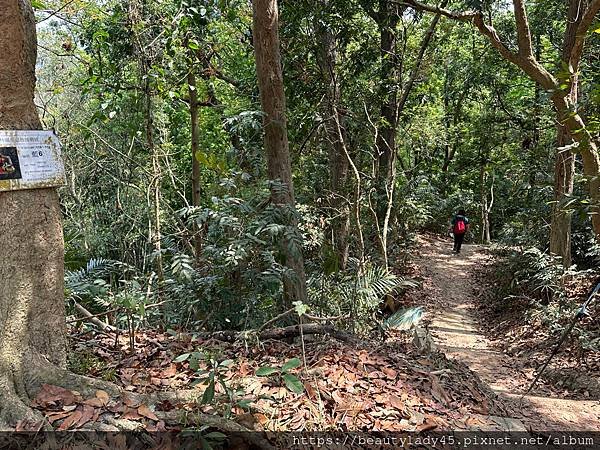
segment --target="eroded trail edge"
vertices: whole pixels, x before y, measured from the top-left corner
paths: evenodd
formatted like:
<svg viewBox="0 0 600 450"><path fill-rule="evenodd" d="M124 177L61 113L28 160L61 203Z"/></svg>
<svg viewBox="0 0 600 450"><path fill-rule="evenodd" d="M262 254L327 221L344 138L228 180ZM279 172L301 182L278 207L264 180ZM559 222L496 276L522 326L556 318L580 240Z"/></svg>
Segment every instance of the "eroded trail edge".
<svg viewBox="0 0 600 450"><path fill-rule="evenodd" d="M430 322L429 329L436 347L450 358L464 363L505 402L512 418L517 421L507 421L506 429L518 429L521 425L530 430L540 431L544 430L567 431L600 430L600 402L596 400L575 400L556 398L535 389L532 395L521 397L531 381L533 372L524 361L517 357L507 355L494 348L479 326L476 307L479 300L477 296L480 281L477 277L478 270L490 257L482 247L474 245L464 245L461 255L453 255L451 241L432 237L419 237L420 252L417 261L424 276L423 288L431 303L428 307Z"/></svg>

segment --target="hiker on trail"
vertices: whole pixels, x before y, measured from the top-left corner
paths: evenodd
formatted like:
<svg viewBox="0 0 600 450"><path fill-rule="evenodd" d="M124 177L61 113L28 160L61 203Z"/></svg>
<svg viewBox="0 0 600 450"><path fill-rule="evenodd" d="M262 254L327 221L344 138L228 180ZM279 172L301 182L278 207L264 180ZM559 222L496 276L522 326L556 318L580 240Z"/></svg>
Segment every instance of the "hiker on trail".
<svg viewBox="0 0 600 450"><path fill-rule="evenodd" d="M466 216L465 210L461 208L453 218L451 222L452 225L449 231L453 235L454 239L454 244L453 253L460 254L462 244L463 244L465 234L469 229L469 220Z"/></svg>

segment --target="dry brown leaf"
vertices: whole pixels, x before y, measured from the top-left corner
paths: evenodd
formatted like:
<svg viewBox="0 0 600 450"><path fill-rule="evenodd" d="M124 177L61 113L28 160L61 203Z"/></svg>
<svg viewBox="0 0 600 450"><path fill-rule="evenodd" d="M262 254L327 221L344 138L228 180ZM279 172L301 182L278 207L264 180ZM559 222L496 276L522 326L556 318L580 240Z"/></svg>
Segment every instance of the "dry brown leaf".
<svg viewBox="0 0 600 450"><path fill-rule="evenodd" d="M138 407L137 412L142 416L152 420L157 421L159 420L155 413L146 405L143 404Z"/></svg>
<svg viewBox="0 0 600 450"><path fill-rule="evenodd" d="M92 398L83 402L84 405L87 405L92 407L99 408L105 406L104 402L101 399L97 398Z"/></svg>
<svg viewBox="0 0 600 450"><path fill-rule="evenodd" d="M120 418L127 420L138 420L142 419L142 416L138 413L137 409L126 407L123 414Z"/></svg>
<svg viewBox="0 0 600 450"><path fill-rule="evenodd" d="M102 406L103 406L107 405L110 399L110 397L108 393L106 391L102 390L97 390L95 394L96 398L100 400L103 404Z"/></svg>
<svg viewBox="0 0 600 450"><path fill-rule="evenodd" d="M397 396L392 394L393 395L389 395L389 403L395 408L399 410L403 411L405 406L404 402Z"/></svg>
<svg viewBox="0 0 600 450"><path fill-rule="evenodd" d="M75 426L75 428L79 428L86 424L87 423L92 420L95 414L95 409L92 407L84 404L81 418L80 418Z"/></svg>
<svg viewBox="0 0 600 450"><path fill-rule="evenodd" d="M344 398L343 397L339 392L340 391L332 391L331 396L337 404L344 404L345 402Z"/></svg>
<svg viewBox="0 0 600 450"><path fill-rule="evenodd" d="M245 377L249 375L252 371L247 361L244 360L239 364L238 371L241 377Z"/></svg>
<svg viewBox="0 0 600 450"><path fill-rule="evenodd" d="M303 383L308 396L311 400L315 400L317 397L316 391L315 390L312 385L312 384L307 381Z"/></svg>
<svg viewBox="0 0 600 450"><path fill-rule="evenodd" d="M34 404L44 407L55 404L59 401L63 405L71 405L77 401L77 395L71 391L55 385L43 384L40 390L37 394L34 400Z"/></svg>
<svg viewBox="0 0 600 450"><path fill-rule="evenodd" d="M162 376L165 377L171 377L176 375L177 373L177 369L176 364L170 364L166 369L162 371Z"/></svg>
<svg viewBox="0 0 600 450"><path fill-rule="evenodd" d="M51 412L46 414L46 419L47 417L48 422L52 423L56 421L64 418L70 415L72 413L70 412L66 412L62 411L64 412Z"/></svg>
<svg viewBox="0 0 600 450"><path fill-rule="evenodd" d="M397 376L397 372L393 369L392 368L384 367L383 369L382 367L382 372L390 379L394 380Z"/></svg>
<svg viewBox="0 0 600 450"><path fill-rule="evenodd" d="M449 405L451 400L449 396L443 387L439 382L435 376L431 378L432 386L432 393L434 397L437 400L445 406Z"/></svg>
<svg viewBox="0 0 600 450"><path fill-rule="evenodd" d="M70 415L66 418L58 428L57 431L64 431L68 429L79 422L79 421L82 417L82 411L78 410L77 410Z"/></svg>
<svg viewBox="0 0 600 450"><path fill-rule="evenodd" d="M258 423L262 425L263 426L267 424L269 420L267 416L265 414L259 413L254 414L254 415Z"/></svg>
<svg viewBox="0 0 600 450"><path fill-rule="evenodd" d="M380 394L374 394L373 397L374 401L378 404L383 405L387 404L388 400L384 395Z"/></svg>
<svg viewBox="0 0 600 450"><path fill-rule="evenodd" d="M428 418L425 423L421 424L416 427L416 431L421 432L428 431L437 428L437 424L432 420Z"/></svg>

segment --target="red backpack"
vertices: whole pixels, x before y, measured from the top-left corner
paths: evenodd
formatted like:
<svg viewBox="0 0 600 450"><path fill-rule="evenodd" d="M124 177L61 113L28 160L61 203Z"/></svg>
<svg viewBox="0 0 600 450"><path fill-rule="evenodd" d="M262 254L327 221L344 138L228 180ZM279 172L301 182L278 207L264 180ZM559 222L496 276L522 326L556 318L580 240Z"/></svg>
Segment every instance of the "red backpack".
<svg viewBox="0 0 600 450"><path fill-rule="evenodd" d="M453 233L458 235L463 234L466 232L466 228L465 219L461 217L462 218L457 218L453 229Z"/></svg>

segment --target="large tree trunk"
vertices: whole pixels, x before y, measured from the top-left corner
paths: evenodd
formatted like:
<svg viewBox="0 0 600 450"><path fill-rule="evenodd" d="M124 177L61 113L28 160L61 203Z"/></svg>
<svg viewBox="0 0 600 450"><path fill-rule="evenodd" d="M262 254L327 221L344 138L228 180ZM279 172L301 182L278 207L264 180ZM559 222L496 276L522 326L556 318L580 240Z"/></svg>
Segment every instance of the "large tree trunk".
<svg viewBox="0 0 600 450"><path fill-rule="evenodd" d="M564 266L569 267L572 261L571 248L571 223L572 213L564 209L565 202L572 196L574 187L575 158L571 150L563 148L572 142L565 127L559 124L557 128L557 150L555 158L555 172L554 201L550 233L550 253L560 256ZM567 66L575 42L578 26L581 20L581 0L570 0L569 5L567 26L560 60ZM577 104L578 92L578 81L576 72L572 80L569 98L573 104Z"/></svg>
<svg viewBox="0 0 600 450"><path fill-rule="evenodd" d="M333 248L338 261L339 266L342 270L346 268L349 252L349 243L350 211L348 198L349 192L347 185L348 177L349 163L346 153L346 132L343 126L344 119L340 113L341 97L341 89L336 71L336 65L337 57L335 37L330 29L317 20L316 27L319 40L319 50L318 59L323 78L327 86L327 94L326 111L327 119L325 123L326 136L329 149L329 162L331 177L331 199L329 203L333 216L331 228ZM323 0L322 6L327 8L328 0Z"/></svg>
<svg viewBox="0 0 600 450"><path fill-rule="evenodd" d="M398 123L398 70L399 60L397 50L396 28L399 22L398 5L386 0L380 0L379 5L380 50L382 62L380 79L382 104L381 105L381 120L375 145L377 152L377 202L376 209L378 221L383 224L388 210L388 206L392 192L392 182L395 178L396 164L396 131Z"/></svg>
<svg viewBox="0 0 600 450"><path fill-rule="evenodd" d="M273 189L271 195L273 203L285 209L289 225L298 233L288 137L287 132L286 105L279 45L278 8L276 0L253 0L253 32L258 82L264 118L264 138L269 180L280 181L286 189ZM285 265L294 272L294 276L286 276L284 282L285 295L283 308L287 308L295 301L306 301L306 281L302 249L286 234L282 243L282 252L285 257Z"/></svg>
<svg viewBox="0 0 600 450"><path fill-rule="evenodd" d="M576 110L575 105L571 100L570 95L565 95L561 92L557 92L552 96L552 100L557 110L558 122L562 124L571 137L578 145L576 150L581 156L583 164L583 171L588 183L588 189L591 201L591 205L590 209L592 226L596 238L600 241L600 158L598 152L598 146L587 129L585 123L582 118Z"/></svg>
<svg viewBox="0 0 600 450"><path fill-rule="evenodd" d="M558 148L555 158L555 169L554 176L555 180L554 193L554 201L550 232L550 241L549 245L550 253L561 257L562 263L565 267L569 267L572 261L571 248L571 223L572 213L565 208L565 201L573 194L574 184L575 160L574 156L570 150L561 148L571 141L564 127L559 126L557 142Z"/></svg>
<svg viewBox="0 0 600 450"><path fill-rule="evenodd" d="M66 332L63 279L64 273L64 250L59 199L55 189L36 189L0 193L0 250L2 257L0 268L0 397L0 430L13 426L18 419L37 418L27 407L31 381L37 378L36 361L42 358L60 367L66 366ZM34 16L29 2L22 0L0 0L0 129L42 129L34 103L35 69L37 52Z"/></svg>

